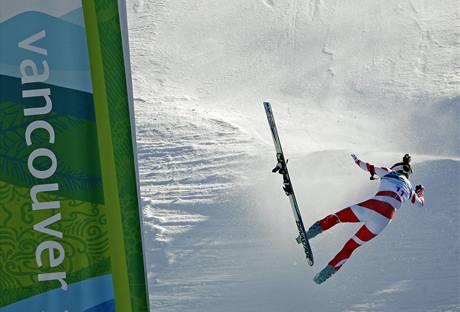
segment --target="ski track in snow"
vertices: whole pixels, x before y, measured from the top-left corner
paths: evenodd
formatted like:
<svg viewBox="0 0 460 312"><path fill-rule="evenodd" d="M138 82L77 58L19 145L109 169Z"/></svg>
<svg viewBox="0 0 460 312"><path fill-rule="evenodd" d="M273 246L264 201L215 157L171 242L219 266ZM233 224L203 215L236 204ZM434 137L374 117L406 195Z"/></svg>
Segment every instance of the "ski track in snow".
<svg viewBox="0 0 460 312"><path fill-rule="evenodd" d="M222 120L190 108L191 103L183 104L184 99L173 101L155 100L150 101L136 98L137 140L142 202L144 221L145 248L148 254L147 263L150 291L156 295L151 298L152 309L156 310L161 307L163 311L168 311L168 305L173 312L182 307L190 309L200 296L212 296L212 289L216 283L220 285L234 281L239 268L230 262L235 260L222 259L232 250L232 245L240 249L250 245L250 241L233 239L230 243L224 240L221 234L216 235L226 223L221 220L211 220L214 214L226 215L218 209L230 209L228 222L235 222L231 218L235 211L231 204L233 193L244 188L247 182L242 165L246 165L250 156L254 149L254 142L236 127ZM203 223L208 223L204 231L200 229Z"/></svg>
<svg viewBox="0 0 460 312"><path fill-rule="evenodd" d="M236 185L234 181L240 167L245 161L248 156L251 142L235 127L221 120L203 117L193 109L189 109L184 103L167 103L156 101L152 103L137 99L136 108L138 155L140 169L141 191L143 199L146 218L154 221L155 226L161 233L157 239L165 241L170 241L178 230L181 234L187 225L206 220L206 216L168 210L171 205L182 207L225 201L227 193L235 189Z"/></svg>

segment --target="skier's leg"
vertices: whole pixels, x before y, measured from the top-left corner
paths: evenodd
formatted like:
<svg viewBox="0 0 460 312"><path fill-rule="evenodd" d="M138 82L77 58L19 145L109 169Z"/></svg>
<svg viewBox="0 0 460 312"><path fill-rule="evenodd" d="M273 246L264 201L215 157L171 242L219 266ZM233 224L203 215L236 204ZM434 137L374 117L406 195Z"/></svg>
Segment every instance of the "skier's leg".
<svg viewBox="0 0 460 312"><path fill-rule="evenodd" d="M334 226L335 225L341 222L351 222L353 223L360 222L359 218L356 216L350 207L341 210L333 214L327 216L321 220L318 221L318 222L323 230L327 230Z"/></svg>
<svg viewBox="0 0 460 312"><path fill-rule="evenodd" d="M329 263L322 271L315 276L314 281L318 284L320 284L326 280L341 268L344 263L349 259L354 250L366 242L370 240L376 236L376 234L372 233L364 224L350 240L349 239L342 249Z"/></svg>
<svg viewBox="0 0 460 312"><path fill-rule="evenodd" d="M322 219L316 222L311 226L307 232L307 238L310 239L314 237L324 231L329 229L335 225L341 222L351 222L355 223L361 221L355 214L350 207L345 208L339 211L334 214L329 215Z"/></svg>
<svg viewBox="0 0 460 312"><path fill-rule="evenodd" d="M332 266L338 271L344 263L349 259L354 250L366 242L369 241L377 235L373 233L364 224L351 239L347 241L347 242L342 249L328 264Z"/></svg>

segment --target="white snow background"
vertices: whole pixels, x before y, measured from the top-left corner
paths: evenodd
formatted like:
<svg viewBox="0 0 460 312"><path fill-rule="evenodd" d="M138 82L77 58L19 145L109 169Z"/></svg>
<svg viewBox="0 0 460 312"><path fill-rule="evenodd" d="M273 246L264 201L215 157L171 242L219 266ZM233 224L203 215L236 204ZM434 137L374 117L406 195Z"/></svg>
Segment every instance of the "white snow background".
<svg viewBox="0 0 460 312"><path fill-rule="evenodd" d="M459 145L460 85L460 11L458 1L300 0L128 0L128 21L133 77L145 242L151 310L158 312L189 311L220 312L243 311L394 312L436 312L459 311L459 269L460 149ZM426 208L420 210L406 204L381 235L357 250L341 270L320 287L311 281L359 227L355 224L340 224L311 241L316 262L314 267L308 267L301 247L295 243L296 228L288 200L281 188L281 177L270 172L275 164L275 154L262 103L265 99L271 101L303 219L307 228L317 219L369 197L375 192L378 185L354 164L349 155L353 151L363 159L379 165L391 166L407 152L413 155L414 171L412 183L426 185Z"/></svg>

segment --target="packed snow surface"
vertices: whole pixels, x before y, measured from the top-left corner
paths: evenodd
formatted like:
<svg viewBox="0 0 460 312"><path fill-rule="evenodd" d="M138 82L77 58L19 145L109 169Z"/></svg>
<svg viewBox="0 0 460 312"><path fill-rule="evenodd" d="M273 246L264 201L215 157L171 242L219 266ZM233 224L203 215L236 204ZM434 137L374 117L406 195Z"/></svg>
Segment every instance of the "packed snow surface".
<svg viewBox="0 0 460 312"><path fill-rule="evenodd" d="M460 11L458 1L300 0L192 0L129 0L127 4L134 91L145 243L151 310L156 312L195 311L217 312L250 311L392 312L396 311L427 312L459 311L460 261L459 255L460 113ZM359 248L337 274L319 287L311 280L339 250L358 228L358 224L340 224L311 241L316 263L313 267L307 266L302 248L295 243L296 228L288 200L281 188L281 177L270 172L275 164L275 153L262 103L265 99L271 102L299 204L306 226L331 213L372 196L378 184L357 167L349 156L352 152L377 165L391 166L406 153L412 153L414 168L412 183L425 185L426 208L418 209L406 204L381 235Z"/></svg>

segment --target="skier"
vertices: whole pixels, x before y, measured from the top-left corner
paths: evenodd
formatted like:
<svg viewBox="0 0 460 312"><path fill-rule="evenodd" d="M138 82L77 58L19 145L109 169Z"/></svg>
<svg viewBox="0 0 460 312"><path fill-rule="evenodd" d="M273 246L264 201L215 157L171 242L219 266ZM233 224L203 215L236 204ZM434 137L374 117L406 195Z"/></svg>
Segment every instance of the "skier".
<svg viewBox="0 0 460 312"><path fill-rule="evenodd" d="M389 169L385 167L377 167L361 160L353 153L352 157L357 165L362 169L371 173L371 181L375 179L375 175L379 176L381 180L378 192L370 199L339 211L334 214L329 215L313 224L309 229L306 235L310 239L341 222L363 222L364 224L351 239L347 241L343 248L328 264L325 268L314 277L314 281L318 284L322 283L338 271L349 258L355 249L377 236L390 223L396 212L407 199L413 204L421 208L424 204L424 187L418 184L414 190L408 178L412 171L410 163L411 159L410 155L406 154L403 158L403 162L396 163Z"/></svg>

